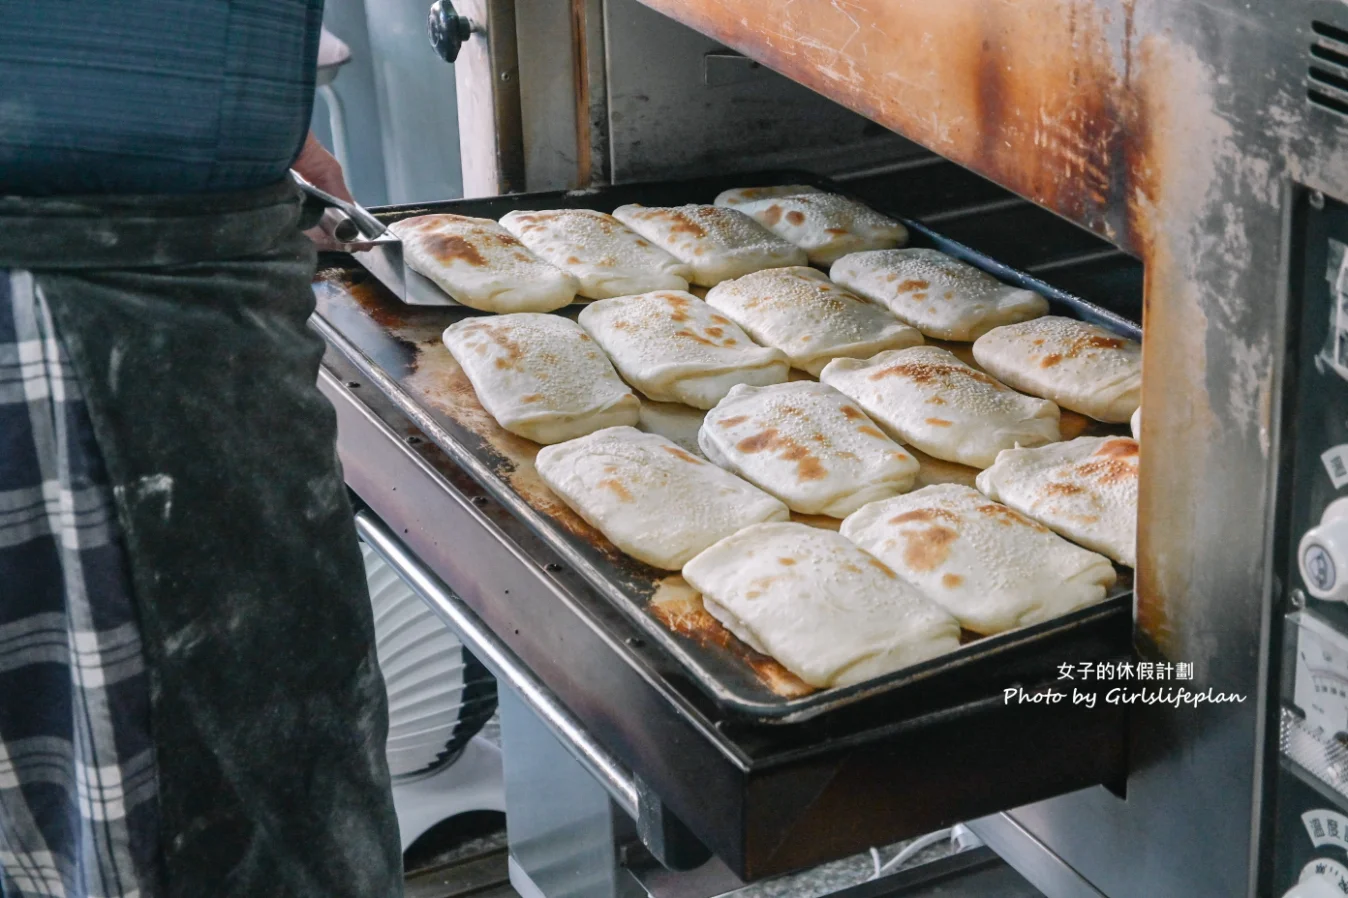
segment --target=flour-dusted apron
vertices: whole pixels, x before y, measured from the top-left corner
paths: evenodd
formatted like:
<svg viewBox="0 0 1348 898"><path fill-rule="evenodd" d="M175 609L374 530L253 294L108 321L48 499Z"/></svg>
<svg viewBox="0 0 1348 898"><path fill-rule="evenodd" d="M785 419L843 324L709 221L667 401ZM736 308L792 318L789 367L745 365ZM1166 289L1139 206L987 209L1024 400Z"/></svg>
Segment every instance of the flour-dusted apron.
<svg viewBox="0 0 1348 898"><path fill-rule="evenodd" d="M180 898L226 895L384 898L401 894L401 857L384 753L387 718L362 562L335 450L335 413L314 386L323 342L305 326L312 306L313 248L299 232L300 202L289 182L260 190L203 196L0 199L0 268L30 269L70 353L114 492L150 677L153 737L157 756L167 894Z"/></svg>

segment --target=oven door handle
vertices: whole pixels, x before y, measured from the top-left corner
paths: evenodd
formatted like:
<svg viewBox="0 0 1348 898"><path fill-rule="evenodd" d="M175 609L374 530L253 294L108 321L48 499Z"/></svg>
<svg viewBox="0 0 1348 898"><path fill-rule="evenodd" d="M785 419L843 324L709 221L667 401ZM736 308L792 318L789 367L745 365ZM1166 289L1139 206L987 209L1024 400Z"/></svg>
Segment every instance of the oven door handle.
<svg viewBox="0 0 1348 898"><path fill-rule="evenodd" d="M635 820L641 817L641 794L634 775L593 738L585 728L559 700L482 621L470 607L400 543L384 524L366 511L356 513L356 527L360 535L457 634L466 648L516 693L523 702L545 725L580 765L598 781L619 808Z"/></svg>

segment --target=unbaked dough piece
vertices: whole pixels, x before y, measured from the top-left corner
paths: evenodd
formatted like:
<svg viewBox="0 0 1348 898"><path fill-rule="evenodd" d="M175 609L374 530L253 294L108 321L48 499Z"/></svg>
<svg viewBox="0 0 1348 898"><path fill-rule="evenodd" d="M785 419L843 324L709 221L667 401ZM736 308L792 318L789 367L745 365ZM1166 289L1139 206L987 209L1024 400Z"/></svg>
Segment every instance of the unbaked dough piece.
<svg viewBox="0 0 1348 898"><path fill-rule="evenodd" d="M577 320L603 348L625 380L652 401L679 402L705 410L715 406L736 383L763 385L785 381L790 367L781 351L756 345L736 324L688 292L660 291L640 295L602 300L588 305Z"/></svg>
<svg viewBox="0 0 1348 898"><path fill-rule="evenodd" d="M740 211L726 207L692 204L675 207L648 207L630 203L615 210L613 216L690 267L692 284L710 287L723 281L768 268L806 264L807 258L804 251L766 229Z"/></svg>
<svg viewBox="0 0 1348 898"><path fill-rule="evenodd" d="M660 290L687 290L691 268L607 214L583 208L539 211L514 211L501 218L501 224L540 257L577 278L580 297L600 299Z"/></svg>
<svg viewBox="0 0 1348 898"><path fill-rule="evenodd" d="M1126 423L1140 404L1141 378L1141 344L1093 324L1059 316L1050 316L996 328L979 338L974 345L974 357L987 372L1020 391L1050 399L1063 407L1108 423Z"/></svg>
<svg viewBox="0 0 1348 898"><path fill-rule="evenodd" d="M572 509L622 551L640 561L665 570L677 570L706 547L754 523L787 519L789 512L781 502L734 475L684 450L668 439L627 427L613 427L540 450L535 465L544 482Z"/></svg>
<svg viewBox="0 0 1348 898"><path fill-rule="evenodd" d="M776 234L805 250L811 264L825 266L848 254L862 251L891 249L907 243L908 231L904 225L858 202L839 195L820 192L767 198L741 204L736 207Z"/></svg>
<svg viewBox="0 0 1348 898"><path fill-rule="evenodd" d="M1080 437L1074 440L1034 449L1005 450L998 456L996 463L979 474L976 485L984 494L1034 519L1076 543L1103 554L1121 564L1134 568L1136 561L1139 445L1128 437Z"/></svg>
<svg viewBox="0 0 1348 898"><path fill-rule="evenodd" d="M821 374L821 381L851 397L878 423L895 438L937 458L981 468L991 465L1000 451L1014 447L1040 445L1059 440L1059 409L1051 402L1019 394L988 375L965 364L948 351L932 346L922 346L883 352L866 361L839 359L830 363Z"/></svg>
<svg viewBox="0 0 1348 898"><path fill-rule="evenodd" d="M494 221L449 214L435 214L409 218L392 224L389 229L402 241L404 261L409 268L431 280L456 302L477 310L500 313L550 311L572 303L580 285L574 277L539 258L514 236Z"/></svg>
<svg viewBox="0 0 1348 898"><path fill-rule="evenodd" d="M516 313L504 315L468 318L448 327L443 334L444 343L466 374L482 406L507 431L542 444L566 441L605 427L637 423L639 400L619 377L598 345L574 322L563 317L537 313Z"/></svg>
<svg viewBox="0 0 1348 898"><path fill-rule="evenodd" d="M889 566L902 579L951 613L967 631L988 635L1044 621L1102 600L1118 576L1108 558L1068 542L1040 523L989 499L974 488L946 483L866 505L844 520L840 533Z"/></svg>
<svg viewBox="0 0 1348 898"><path fill-rule="evenodd" d="M1041 317L1050 310L1047 301L1035 292L1007 285L979 269L931 248L910 248L852 253L835 261L829 275L837 283L882 306L929 337L953 341L972 342L995 327Z"/></svg>
<svg viewBox="0 0 1348 898"><path fill-rule="evenodd" d="M793 367L817 377L825 365L834 358L867 358L883 350L905 348L923 343L921 334L880 307L858 297L830 281L824 274L806 266L764 270L719 284L708 292L706 302L739 324L760 344L783 350Z"/></svg>
<svg viewBox="0 0 1348 898"><path fill-rule="evenodd" d="M682 571L686 580L702 593L705 609L748 645L773 658L810 685L823 688L856 684L958 649L960 628L952 616L898 578L889 568L837 533L796 523L769 523L752 526L716 543L688 562Z"/></svg>
<svg viewBox="0 0 1348 898"><path fill-rule="evenodd" d="M909 453L887 436L847 397L822 383L796 382L763 387L737 386L707 415L698 437L704 456L784 501L793 512L842 518L868 502L902 493L912 487L919 465Z"/></svg>

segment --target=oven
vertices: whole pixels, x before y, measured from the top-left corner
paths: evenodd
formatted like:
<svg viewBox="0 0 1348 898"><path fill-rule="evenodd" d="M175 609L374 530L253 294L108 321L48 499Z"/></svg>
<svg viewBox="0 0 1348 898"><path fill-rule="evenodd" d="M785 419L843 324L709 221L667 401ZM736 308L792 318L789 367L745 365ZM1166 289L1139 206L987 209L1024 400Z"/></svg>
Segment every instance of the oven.
<svg viewBox="0 0 1348 898"><path fill-rule="evenodd" d="M1348 631L1348 512L1333 503L1348 492L1348 6L1332 0L475 0L433 11L457 78L466 200L375 210L387 220L436 209L493 218L515 209L708 201L724 187L805 181L850 194L911 224L915 237L1039 290L1072 314L1145 334L1138 565L1130 588L1099 606L938 667L845 695L795 695L745 657L704 637L674 596L546 517L528 463L475 429L458 380L434 348L453 311L404 306L349 257L323 258L314 325L329 343L320 384L338 411L340 452L364 539L408 580L500 680L512 880L525 896L722 895L783 875L826 877L870 848L962 823L983 847L852 889L848 894L982 894L1120 898L1311 896L1348 892ZM1007 687L1042 693L1069 686L1098 696L1097 704L1008 704ZM1073 665L1122 661L1131 673L1061 682Z"/></svg>

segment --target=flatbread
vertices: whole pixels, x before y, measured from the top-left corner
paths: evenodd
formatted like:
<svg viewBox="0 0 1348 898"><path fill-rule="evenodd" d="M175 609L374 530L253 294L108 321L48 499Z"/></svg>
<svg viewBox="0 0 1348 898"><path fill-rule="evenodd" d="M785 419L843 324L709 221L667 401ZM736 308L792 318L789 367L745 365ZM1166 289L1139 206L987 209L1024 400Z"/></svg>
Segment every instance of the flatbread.
<svg viewBox="0 0 1348 898"><path fill-rule="evenodd" d="M707 411L679 403L665 403L642 399L637 427L644 432L656 434L671 440L682 448L702 458L703 454L698 442L698 434Z"/></svg>
<svg viewBox="0 0 1348 898"><path fill-rule="evenodd" d="M1040 317L1049 312L1048 302L1035 292L1004 284L985 272L931 248L911 248L852 253L835 261L830 270L830 278L861 296L884 307L927 336L945 340L971 342L996 327Z"/></svg>
<svg viewBox="0 0 1348 898"><path fill-rule="evenodd" d="M838 534L798 523L771 523L752 526L718 542L684 565L684 578L702 593L705 609L750 647L769 655L810 685L823 688L859 683L951 651L959 647L959 627L953 617L898 578L886 566Z"/></svg>
<svg viewBox="0 0 1348 898"><path fill-rule="evenodd" d="M886 432L936 458L980 468L991 465L1000 451L1014 447L1042 445L1059 439L1059 409L1051 402L1022 395L960 361L952 353L934 346L922 346L883 352L866 361L839 359L828 364L819 379L854 399Z"/></svg>
<svg viewBox="0 0 1348 898"><path fill-rule="evenodd" d="M880 307L862 299L831 282L824 274L806 266L764 270L719 284L708 292L706 302L740 325L758 343L783 350L794 367L817 377L828 362L838 357L867 358L883 350L910 347L923 342L921 334Z"/></svg>
<svg viewBox="0 0 1348 898"><path fill-rule="evenodd" d="M982 634L994 634L1050 619L1102 600L1118 578L1112 563L1103 556L1070 543L1041 524L965 486L950 484L929 487L867 505L845 519L840 533L886 564L903 580L951 613L965 629Z"/></svg>
<svg viewBox="0 0 1348 898"><path fill-rule="evenodd" d="M443 342L465 372L481 404L504 430L545 445L565 441L608 427L637 423L639 400L619 377L598 345L575 322L559 316L535 313L519 313L464 319L444 330Z"/></svg>
<svg viewBox="0 0 1348 898"><path fill-rule="evenodd" d="M995 464L979 474L976 485L984 494L1025 514L1071 540L1127 566L1136 566L1139 443L1127 437L1080 437L1074 440L1034 449L1009 450L1000 454Z"/></svg>
<svg viewBox="0 0 1348 898"><path fill-rule="evenodd" d="M908 231L904 225L858 202L836 194L810 193L761 199L736 206L772 232L805 250L811 264L826 266L846 255L860 251L890 249L907 243Z"/></svg>
<svg viewBox="0 0 1348 898"><path fill-rule="evenodd" d="M649 565L666 570L679 570L689 559L717 541L755 523L787 519L789 512L781 502L732 474L681 449L670 440L629 427L614 427L540 450L535 465L542 479L565 503L625 553Z"/></svg>
<svg viewBox="0 0 1348 898"><path fill-rule="evenodd" d="M804 251L764 228L744 213L726 207L692 204L675 207L646 207L639 204L629 204L614 210L614 217L691 268L693 284L710 287L723 281L768 268L807 264Z"/></svg>
<svg viewBox="0 0 1348 898"><path fill-rule="evenodd" d="M822 383L800 382L761 387L737 386L706 416L698 441L706 457L782 500L793 512L841 518L871 501L902 493L911 488L919 465L903 448L881 432L849 398Z"/></svg>
<svg viewBox="0 0 1348 898"><path fill-rule="evenodd" d="M737 325L691 294L675 291L662 291L598 301L584 308L577 320L601 345L625 380L653 401L679 402L702 409L712 408L737 383L761 385L786 381L789 365L781 351L756 345Z"/></svg>
<svg viewBox="0 0 1348 898"><path fill-rule="evenodd" d="M692 269L606 213L591 210L564 209L541 211L514 211L501 218L501 224L540 257L577 278L581 297L600 299L667 289L687 290Z"/></svg>
<svg viewBox="0 0 1348 898"><path fill-rule="evenodd" d="M761 187L735 188L721 192L714 200L714 205L721 206L735 207L762 199L807 194L819 194L825 192L818 188L802 184Z"/></svg>
<svg viewBox="0 0 1348 898"><path fill-rule="evenodd" d="M1133 413L1130 419L1130 430L1132 435L1135 440L1140 440L1140 426L1141 422L1140 411L1140 406Z"/></svg>
<svg viewBox="0 0 1348 898"><path fill-rule="evenodd" d="M1053 400L1063 407L1108 423L1126 423L1140 404L1141 378L1141 345L1093 324L1064 317L1051 316L993 329L974 343L974 356L986 371L1018 390Z"/></svg>
<svg viewBox="0 0 1348 898"><path fill-rule="evenodd" d="M390 230L402 241L404 260L408 267L431 280L456 302L477 310L501 313L524 312L546 312L565 306L574 300L579 284L574 277L542 260L511 234L494 221L450 214L434 214L405 219L390 226Z"/></svg>

